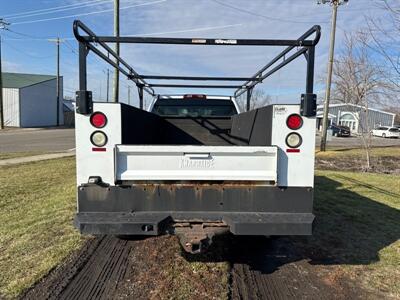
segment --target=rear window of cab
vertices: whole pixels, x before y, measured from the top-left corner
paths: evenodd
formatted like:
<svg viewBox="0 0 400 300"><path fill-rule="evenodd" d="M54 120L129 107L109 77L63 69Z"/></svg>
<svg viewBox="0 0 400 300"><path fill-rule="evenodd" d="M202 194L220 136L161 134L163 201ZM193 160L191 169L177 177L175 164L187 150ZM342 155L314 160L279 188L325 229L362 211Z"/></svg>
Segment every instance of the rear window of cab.
<svg viewBox="0 0 400 300"><path fill-rule="evenodd" d="M228 100L198 99L159 99L155 104L152 110L152 112L161 116L170 117L229 117L238 113L232 101Z"/></svg>

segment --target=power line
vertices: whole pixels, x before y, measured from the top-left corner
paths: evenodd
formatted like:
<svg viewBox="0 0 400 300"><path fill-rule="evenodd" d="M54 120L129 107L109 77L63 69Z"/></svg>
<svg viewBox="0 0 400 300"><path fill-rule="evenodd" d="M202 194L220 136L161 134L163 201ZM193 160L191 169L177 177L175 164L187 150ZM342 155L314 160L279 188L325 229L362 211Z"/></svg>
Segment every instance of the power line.
<svg viewBox="0 0 400 300"><path fill-rule="evenodd" d="M254 12L235 6L222 2L218 0L211 0L214 2L222 6L230 8L240 12L259 17L272 21L276 21L288 23L308 24L323 23L330 23L326 21L301 21L289 20L267 16Z"/></svg>
<svg viewBox="0 0 400 300"><path fill-rule="evenodd" d="M170 31L143 33L128 34L124 36L148 36L161 35L170 34L181 33L196 32L214 30L219 29L223 29L241 26L245 25L242 23L237 23L235 24L231 24L216 26L210 26L187 29ZM49 37L41 37L43 38L33 36L31 35L22 34L14 31L8 30L9 31L17 34L26 36L32 38L30 39L21 39L23 38L7 39L10 40L22 41L26 42L34 40L41 41L47 41ZM68 41L73 41L76 39L73 37L64 37L63 40L67 42ZM73 51L77 51L76 49Z"/></svg>
<svg viewBox="0 0 400 300"><path fill-rule="evenodd" d="M52 8L40 9L36 10L26 11L21 13L17 13L13 14L5 15L4 18L13 18L19 16L33 13L40 12L48 11L61 9L69 7L78 6L78 7L84 4L87 4L97 2L103 2L107 0L94 0L92 1L84 2L66 5L54 7Z"/></svg>
<svg viewBox="0 0 400 300"><path fill-rule="evenodd" d="M83 5L82 4L78 6L60 9L49 11L35 13L18 16L12 17L8 17L9 20L25 18L41 15L52 14L70 10L74 10L82 8L88 8L86 7L96 6L102 4L106 4L107 2L111 2L111 0L108 0L106 1L94 3Z"/></svg>
<svg viewBox="0 0 400 300"><path fill-rule="evenodd" d="M10 29L8 28L6 29L7 31L20 36L27 37L35 39L42 39L46 40L51 37L43 37L35 36L23 33L18 32Z"/></svg>
<svg viewBox="0 0 400 300"><path fill-rule="evenodd" d="M64 45L68 47L71 51L73 53L79 56L78 50L72 46L70 42L69 44L69 41L64 39L65 43ZM95 63L104 63L103 59L102 61L98 56L89 56L88 54L87 58L92 60ZM104 72L107 70L104 68L101 70ZM96 60L98 61L95 61Z"/></svg>
<svg viewBox="0 0 400 300"><path fill-rule="evenodd" d="M217 26L202 27L190 29L183 30L169 31L160 32L146 33L140 33L136 34L126 35L124 36L143 36L162 35L166 34L185 33L192 32L205 31L209 30L222 29L240 26L244 25L242 23L238 23L236 24L232 24Z"/></svg>
<svg viewBox="0 0 400 300"><path fill-rule="evenodd" d="M16 51L21 53L32 58L37 59L47 59L55 57L54 55L44 56L39 56L33 55L20 49L13 46L10 43L6 42L3 38L3 43L7 45L9 47Z"/></svg>
<svg viewBox="0 0 400 300"><path fill-rule="evenodd" d="M72 15L57 17L50 18L40 19L29 21L25 21L13 23L13 25L31 24L36 23L50 21L58 20L63 19L72 18L90 15L98 14L107 12L111 12L114 10L112 9L105 9L107 10L103 10L85 13ZM166 0L158 0L156 1L148 2L144 3L127 6L125 7L119 9L121 10L125 10L131 8L156 4L168 1Z"/></svg>

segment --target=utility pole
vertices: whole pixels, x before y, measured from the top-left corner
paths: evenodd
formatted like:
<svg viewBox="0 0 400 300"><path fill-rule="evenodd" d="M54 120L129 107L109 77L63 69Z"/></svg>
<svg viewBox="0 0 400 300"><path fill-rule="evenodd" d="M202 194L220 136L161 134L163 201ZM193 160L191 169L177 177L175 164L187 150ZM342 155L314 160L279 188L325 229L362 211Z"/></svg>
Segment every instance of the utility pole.
<svg viewBox="0 0 400 300"><path fill-rule="evenodd" d="M59 113L60 107L60 40L58 36L56 44L57 46L57 82L56 86L57 100L57 106L56 104L57 110L57 126L61 125L60 124L59 116L60 112Z"/></svg>
<svg viewBox="0 0 400 300"><path fill-rule="evenodd" d="M110 76L109 71L109 70L107 67L107 73L106 71L107 76L107 80L105 81L107 81L106 96L106 101L109 102L109 74Z"/></svg>
<svg viewBox="0 0 400 300"><path fill-rule="evenodd" d="M321 0L316 3L320 4L324 4L329 3L332 7L332 18L331 29L330 44L330 48L328 66L328 71L326 85L326 91L324 105L322 125L323 125L321 138L320 151L325 151L326 149L327 134L328 122L329 106L331 91L332 76L333 70L334 55L335 43L336 31L337 11L339 6L343 4L348 3L348 0Z"/></svg>
<svg viewBox="0 0 400 300"><path fill-rule="evenodd" d="M115 38L120 36L119 23L119 0L114 0L114 34ZM119 72L118 68L115 68L114 73L114 89L113 102L118 102L119 98ZM115 44L115 51L118 56L119 56L120 50L119 44L117 41ZM118 60L117 59L116 62L118 66L119 64Z"/></svg>
<svg viewBox="0 0 400 300"><path fill-rule="evenodd" d="M132 87L128 86L128 105L130 105L130 88Z"/></svg>
<svg viewBox="0 0 400 300"><path fill-rule="evenodd" d="M2 54L1 50L2 46L1 39L1 34L0 37L0 128L1 130L4 129L4 113L3 98L3 94L2 75ZM7 26L11 24L4 21L4 20L0 18L0 30L2 29L6 29L6 25Z"/></svg>
<svg viewBox="0 0 400 300"><path fill-rule="evenodd" d="M2 76L2 56L1 47L2 49L1 34L0 36L0 128L1 130L4 129L4 122L3 97L3 93Z"/></svg>
<svg viewBox="0 0 400 300"><path fill-rule="evenodd" d="M106 83L107 81L106 96L106 101L109 102L109 77L110 73L108 68L107 67L106 76L107 74L106 78L107 76ZM109 58L109 53L107 53L107 57Z"/></svg>
<svg viewBox="0 0 400 300"><path fill-rule="evenodd" d="M57 111L56 116L56 125L59 126L60 124L59 116L60 114L60 43L64 41L57 37L57 39L49 39L48 41L57 43L56 44L56 48L57 58L56 64L57 68L57 73L56 78L57 76L56 83L56 107Z"/></svg>

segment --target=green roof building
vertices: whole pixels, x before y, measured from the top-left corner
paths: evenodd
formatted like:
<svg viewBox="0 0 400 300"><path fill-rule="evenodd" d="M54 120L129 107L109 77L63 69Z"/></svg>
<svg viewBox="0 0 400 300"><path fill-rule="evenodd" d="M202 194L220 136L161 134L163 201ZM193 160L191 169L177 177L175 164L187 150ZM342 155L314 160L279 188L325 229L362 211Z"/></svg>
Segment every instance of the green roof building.
<svg viewBox="0 0 400 300"><path fill-rule="evenodd" d="M57 125L57 76L51 75L13 73L2 72L3 94L4 120L5 126L14 127L45 127ZM62 86L63 80L61 76L60 81L60 103L58 107L59 125L63 125L63 110L62 99L63 99Z"/></svg>

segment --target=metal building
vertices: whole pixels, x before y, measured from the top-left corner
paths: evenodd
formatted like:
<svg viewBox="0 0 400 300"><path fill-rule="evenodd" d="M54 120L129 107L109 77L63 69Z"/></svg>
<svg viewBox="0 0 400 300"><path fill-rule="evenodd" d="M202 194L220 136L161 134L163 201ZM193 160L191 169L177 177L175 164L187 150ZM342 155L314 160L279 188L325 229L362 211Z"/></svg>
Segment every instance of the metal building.
<svg viewBox="0 0 400 300"><path fill-rule="evenodd" d="M369 131L379 126L394 126L395 114L388 112L372 108L365 109L367 108L357 105L351 104L331 104L329 107L329 116L328 114L329 124L335 124L348 126L353 134ZM317 128L322 131L323 106L318 106L317 111Z"/></svg>
<svg viewBox="0 0 400 300"><path fill-rule="evenodd" d="M3 94L4 122L5 126L14 127L36 127L57 126L57 81L56 76L50 75L27 74L17 73L3 73ZM60 103L58 108L59 121L59 125L63 125L63 109L62 98L63 100L62 85L63 81L61 76L60 81Z"/></svg>

